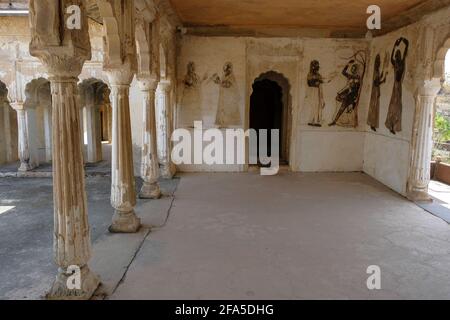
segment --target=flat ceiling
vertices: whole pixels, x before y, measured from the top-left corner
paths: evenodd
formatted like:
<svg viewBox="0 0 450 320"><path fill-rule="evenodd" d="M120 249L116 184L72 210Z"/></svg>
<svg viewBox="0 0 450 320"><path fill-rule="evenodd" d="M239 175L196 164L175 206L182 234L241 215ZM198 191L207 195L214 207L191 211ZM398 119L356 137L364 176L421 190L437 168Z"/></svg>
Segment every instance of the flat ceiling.
<svg viewBox="0 0 450 320"><path fill-rule="evenodd" d="M381 7L383 19L390 19L420 4L427 2L427 0L170 0L181 19L188 26L225 26L234 27L238 26L253 27L258 26L271 27L323 28L342 29L359 29L366 26L367 15L366 11L369 5L377 4Z"/></svg>

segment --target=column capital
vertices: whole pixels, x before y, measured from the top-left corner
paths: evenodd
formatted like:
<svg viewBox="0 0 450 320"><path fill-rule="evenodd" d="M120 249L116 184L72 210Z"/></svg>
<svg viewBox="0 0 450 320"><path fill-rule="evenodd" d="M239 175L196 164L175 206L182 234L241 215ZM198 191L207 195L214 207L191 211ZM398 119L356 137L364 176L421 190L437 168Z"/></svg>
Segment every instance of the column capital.
<svg viewBox="0 0 450 320"><path fill-rule="evenodd" d="M24 104L25 106L24 102L13 102L11 103L10 104L10 105L14 110L19 111L25 110Z"/></svg>
<svg viewBox="0 0 450 320"><path fill-rule="evenodd" d="M128 62L115 68L106 68L105 71L112 87L117 86L129 86L133 80L135 73L130 62Z"/></svg>
<svg viewBox="0 0 450 320"><path fill-rule="evenodd" d="M436 97L440 90L441 90L442 86L441 80L437 78L433 78L432 80L427 80L422 83L420 87L418 92L419 96L424 97L429 97L433 98Z"/></svg>
<svg viewBox="0 0 450 320"><path fill-rule="evenodd" d="M158 81L156 78L148 77L138 77L138 85L140 90L145 92L146 91L152 91L156 90L158 85Z"/></svg>
<svg viewBox="0 0 450 320"><path fill-rule="evenodd" d="M88 20L83 0L73 0L72 4L80 6L80 10L82 26L80 29L72 29L66 28L65 19L67 14L64 6L56 1L50 6L47 1L30 0L30 16L31 36L30 51L31 55L38 58L46 67L48 72L51 76L66 77L77 77L81 72L84 62L91 59L91 48L88 30Z"/></svg>
<svg viewBox="0 0 450 320"><path fill-rule="evenodd" d="M161 80L158 85L158 87L161 91L166 92L168 92L171 88L171 81L169 80Z"/></svg>

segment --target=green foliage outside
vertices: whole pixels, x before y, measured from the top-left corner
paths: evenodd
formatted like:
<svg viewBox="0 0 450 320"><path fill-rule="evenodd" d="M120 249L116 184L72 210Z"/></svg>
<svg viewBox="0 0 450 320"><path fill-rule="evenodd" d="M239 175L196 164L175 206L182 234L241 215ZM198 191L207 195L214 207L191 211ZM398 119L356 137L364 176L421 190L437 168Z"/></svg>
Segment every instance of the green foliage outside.
<svg viewBox="0 0 450 320"><path fill-rule="evenodd" d="M437 157L441 158L441 162L450 163L450 118L443 115L444 114L436 113L435 123L434 136L433 138L435 143L433 153L433 158L435 161Z"/></svg>

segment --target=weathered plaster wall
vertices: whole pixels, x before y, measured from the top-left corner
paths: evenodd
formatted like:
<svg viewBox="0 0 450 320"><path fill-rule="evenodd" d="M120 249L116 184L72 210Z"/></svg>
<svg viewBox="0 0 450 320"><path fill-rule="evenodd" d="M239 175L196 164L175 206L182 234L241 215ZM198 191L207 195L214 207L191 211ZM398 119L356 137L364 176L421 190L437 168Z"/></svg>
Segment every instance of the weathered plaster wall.
<svg viewBox="0 0 450 320"><path fill-rule="evenodd" d="M290 143L290 165L293 171L361 171L363 166L364 132L364 106L362 102L359 111L359 124L357 128L328 127L337 110L336 95L346 84L346 78L341 74L351 55L360 50L368 51L367 41L357 40L341 40L323 39L319 40L282 38L276 39L237 38L229 37L207 37L185 36L182 40L178 66L179 95L177 101L178 127L192 127L192 119L185 119L183 81L187 72L187 63L194 62L199 82L198 105L201 109L205 128L214 127L219 98L219 86L211 80L211 75L216 73L221 76L224 63L232 62L239 95L238 103L242 121L240 128L248 129L249 125L250 98L254 80L266 72L274 71L287 79L290 85L291 128ZM324 84L324 98L326 103L323 128L314 128L307 125L311 118L311 110L314 106L309 101L307 86L307 75L309 71L310 62L316 58L321 64L321 74L332 82ZM193 171L197 170L222 171L227 167L213 167L207 169L203 166L183 166L179 169ZM229 171L243 169L243 167L229 166ZM361 100L366 94L367 85L365 81Z"/></svg>
<svg viewBox="0 0 450 320"><path fill-rule="evenodd" d="M380 128L374 133L367 125L364 149L364 171L370 175L401 194L406 195L407 183L411 158L411 144L415 112L417 91L420 86L421 70L429 62L422 57L432 55L426 51L434 52L437 46L442 45L442 38L446 35L450 36L450 22L448 18L450 14L450 7L428 16L416 23L381 37L373 39L371 43L371 54L372 58L368 76L368 82L372 82L374 68L373 63L375 56L379 53L383 61L386 55L389 59L396 40L401 37L408 39L410 44L406 67L406 72L403 83L403 98L402 131L394 135L386 128L385 124L394 83L394 68L389 62L387 81L381 87L380 112ZM366 100L367 105L370 100ZM364 118L367 119L367 113Z"/></svg>

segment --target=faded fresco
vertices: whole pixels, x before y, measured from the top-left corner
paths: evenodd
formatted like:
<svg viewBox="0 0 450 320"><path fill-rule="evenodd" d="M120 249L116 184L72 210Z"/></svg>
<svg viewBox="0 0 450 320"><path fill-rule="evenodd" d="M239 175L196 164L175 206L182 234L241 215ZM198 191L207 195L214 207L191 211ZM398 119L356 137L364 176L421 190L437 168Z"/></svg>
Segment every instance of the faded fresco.
<svg viewBox="0 0 450 320"><path fill-rule="evenodd" d="M371 129L376 132L379 127L380 107L381 85L386 82L386 78L388 73L384 71L387 67L387 64L389 60L386 56L384 62L383 70L381 70L381 58L379 53L375 58L374 71L372 85L372 89L368 115L367 122Z"/></svg>
<svg viewBox="0 0 450 320"><path fill-rule="evenodd" d="M206 77L201 78L197 75L196 71L196 67L194 62L189 62L187 66L187 73L184 78L182 82L182 94L180 112L180 117L183 126L193 127L195 121L203 121L202 98L202 85Z"/></svg>
<svg viewBox="0 0 450 320"><path fill-rule="evenodd" d="M241 118L239 104L240 99L235 77L233 71L233 66L231 62L226 62L223 68L223 73L222 77L216 74L212 76L213 81L219 86L219 97L215 125L221 128L231 126L241 126Z"/></svg>
<svg viewBox="0 0 450 320"><path fill-rule="evenodd" d="M391 63L394 68L394 85L391 100L389 106L387 117L385 124L391 133L395 135L398 132L402 132L402 113L403 105L402 101L403 95L403 81L406 69L406 60L408 52L409 46L409 41L401 36L395 43L391 56ZM404 48L402 51L401 46L404 43Z"/></svg>
<svg viewBox="0 0 450 320"><path fill-rule="evenodd" d="M338 126L350 128L356 128L358 125L358 109L362 85L366 69L366 63L367 59L365 51L359 51L353 56L352 56L342 72L342 75L347 78L347 84L338 94L336 98L337 106L337 112L333 120L328 126Z"/></svg>

